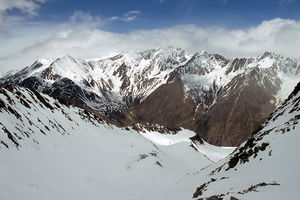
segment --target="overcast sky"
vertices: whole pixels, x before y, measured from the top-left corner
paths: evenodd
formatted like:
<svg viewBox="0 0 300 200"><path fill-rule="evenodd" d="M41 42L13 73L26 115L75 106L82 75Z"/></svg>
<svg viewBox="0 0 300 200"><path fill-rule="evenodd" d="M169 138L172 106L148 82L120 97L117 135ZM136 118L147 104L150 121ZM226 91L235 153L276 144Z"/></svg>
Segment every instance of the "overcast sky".
<svg viewBox="0 0 300 200"><path fill-rule="evenodd" d="M228 57L247 56L245 57L256 56L266 51L272 51L292 57L300 58L300 0L142 0L114 0L108 1L94 0L0 0L0 71L4 72L13 69L19 69L29 65L39 58L54 58L69 55L81 58L96 58L113 52L134 51L139 51L151 48L165 47L171 45L182 48L191 53L204 50L213 53L218 53Z"/></svg>

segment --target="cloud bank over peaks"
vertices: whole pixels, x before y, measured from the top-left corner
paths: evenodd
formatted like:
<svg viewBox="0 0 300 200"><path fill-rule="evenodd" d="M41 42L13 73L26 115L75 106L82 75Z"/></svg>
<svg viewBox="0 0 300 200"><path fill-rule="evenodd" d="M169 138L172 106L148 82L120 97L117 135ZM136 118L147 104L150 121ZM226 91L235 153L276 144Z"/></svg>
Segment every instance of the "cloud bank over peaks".
<svg viewBox="0 0 300 200"><path fill-rule="evenodd" d="M264 21L257 25L246 29L230 29L223 27L217 27L205 28L192 25L180 25L166 28L146 30L136 30L129 33L116 33L103 30L94 26L64 26L60 29L52 33L49 37L35 42L35 38L42 29L36 32L31 32L27 37L28 40L32 40L32 44L28 45L24 45L20 51L16 51L16 49L10 48L5 58L0 59L0 64L1 70L8 66L14 66L23 67L32 63L35 59L44 58L54 58L66 55L70 55L85 59L96 58L115 52L132 51L136 52L151 48L166 47L170 45L177 47L181 47L191 53L203 50L213 53L218 53L230 57L235 57L246 56L244 57L256 56L265 51L271 51L292 57L299 57L300 35L300 21L287 19L275 18L275 19ZM73 15L73 19L86 19L81 23L85 23L96 19L94 17L78 12ZM137 12L129 13L128 16L140 14ZM5 50L0 47L0 52Z"/></svg>

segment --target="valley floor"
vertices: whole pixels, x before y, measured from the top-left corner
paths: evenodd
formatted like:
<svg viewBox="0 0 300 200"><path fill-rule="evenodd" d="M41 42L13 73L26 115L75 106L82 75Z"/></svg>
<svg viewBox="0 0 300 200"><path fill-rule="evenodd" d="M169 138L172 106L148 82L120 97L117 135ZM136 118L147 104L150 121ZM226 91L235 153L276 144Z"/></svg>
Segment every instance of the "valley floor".
<svg viewBox="0 0 300 200"><path fill-rule="evenodd" d="M190 147L191 142L188 138L194 134L184 129L179 135L161 135L157 133L144 133L150 140L135 131L127 131L107 126L97 127L90 126L85 128L85 132L66 135L54 134L46 135L39 135L33 146L31 141L25 142L21 148L1 149L0 154L1 161L0 170L0 199L8 199L12 200L25 199L63 200L88 199L182 199L192 199L192 195L196 188L198 183L185 185L180 182L184 177L212 163L210 158ZM216 159L215 155L223 157L233 149L223 148L207 148L207 154L211 153L212 159ZM162 143L166 141L168 145Z"/></svg>

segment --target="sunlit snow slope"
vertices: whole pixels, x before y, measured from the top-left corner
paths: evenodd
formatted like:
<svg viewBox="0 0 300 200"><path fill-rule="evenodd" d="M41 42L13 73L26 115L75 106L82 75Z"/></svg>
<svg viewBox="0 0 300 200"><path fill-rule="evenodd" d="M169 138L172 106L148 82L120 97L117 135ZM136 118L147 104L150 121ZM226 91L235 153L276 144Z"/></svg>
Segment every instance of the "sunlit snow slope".
<svg viewBox="0 0 300 200"><path fill-rule="evenodd" d="M195 171L212 163L207 153L221 153L223 157L230 152L226 148L222 154L222 148L212 148L207 144L194 144L194 148L191 147L192 141L188 138L194 135L191 131L183 130L177 135L162 136L168 139L168 145L159 144L162 140L157 132L146 132L141 134L133 130L126 130L111 126L94 115L72 106L68 107L49 97L35 91L15 86L11 86L0 90L0 156L1 160L0 169L0 199L15 200L23 199L28 200L41 199L45 200L106 199L168 199L176 193L176 199L191 198L191 193L184 190L182 184L178 190L178 181L188 173ZM204 149L208 146L207 151L203 153L197 152L195 147ZM152 135L157 135L156 139L146 139Z"/></svg>

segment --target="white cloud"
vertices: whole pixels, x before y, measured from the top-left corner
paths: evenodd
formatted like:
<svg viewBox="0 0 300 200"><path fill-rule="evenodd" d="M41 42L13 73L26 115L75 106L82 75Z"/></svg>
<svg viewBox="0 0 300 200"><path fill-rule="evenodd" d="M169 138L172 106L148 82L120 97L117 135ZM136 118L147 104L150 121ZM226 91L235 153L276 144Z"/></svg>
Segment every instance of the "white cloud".
<svg viewBox="0 0 300 200"><path fill-rule="evenodd" d="M135 20L136 18L135 14L134 16L129 16L125 18L124 17L124 21L130 22L131 21Z"/></svg>
<svg viewBox="0 0 300 200"><path fill-rule="evenodd" d="M133 11L129 11L123 15L125 16L128 17L126 16L136 15L142 13L138 10L131 10Z"/></svg>
<svg viewBox="0 0 300 200"><path fill-rule="evenodd" d="M142 13L138 10L131 10L133 11L129 11L122 16L124 17L120 18L123 22L124 21L129 22L134 20L138 17L136 16Z"/></svg>
<svg viewBox="0 0 300 200"><path fill-rule="evenodd" d="M93 16L88 13L86 13L80 10L76 11L75 11L71 17L70 16L71 22L78 24L76 23L87 24L99 24L103 23L103 20L98 16Z"/></svg>
<svg viewBox="0 0 300 200"><path fill-rule="evenodd" d="M25 14L31 17L36 16L37 16L37 11L39 8L41 3L45 3L47 1L45 0L0 0L0 23L1 25L4 20L3 20L7 13L7 11L14 9L18 9L24 13Z"/></svg>
<svg viewBox="0 0 300 200"><path fill-rule="evenodd" d="M295 2L295 0L279 0L279 4L281 5L285 5L288 4L286 5L291 4Z"/></svg>
<svg viewBox="0 0 300 200"><path fill-rule="evenodd" d="M108 19L110 20L105 20L106 22L111 21L115 21L117 20L125 22L130 22L136 19L138 14L139 16L141 13L141 11L137 10L131 10L133 11L129 11L120 16L113 16Z"/></svg>
<svg viewBox="0 0 300 200"><path fill-rule="evenodd" d="M111 21L118 20L120 18L117 16L112 16L110 19Z"/></svg>
<svg viewBox="0 0 300 200"><path fill-rule="evenodd" d="M293 57L299 57L300 35L300 21L276 18L268 21L264 21L260 24L246 29L229 29L220 27L208 28L204 28L193 25L183 25L160 29L146 30L137 30L127 34L115 33L102 30L91 26L69 26L65 25L56 30L50 27L40 27L35 30L27 30L27 34L23 34L18 38L12 38L1 41L0 55L4 55L0 60L0 66L2 70L4 66L14 66L23 67L32 63L35 59L42 58L54 58L66 55L71 55L82 58L93 58L102 56L108 53L126 51L131 50L135 52L151 48L165 47L171 45L185 49L191 53L198 51L205 50L212 53L218 53L229 57L242 56L256 56L265 51L272 51ZM49 30L53 31L50 35Z"/></svg>

